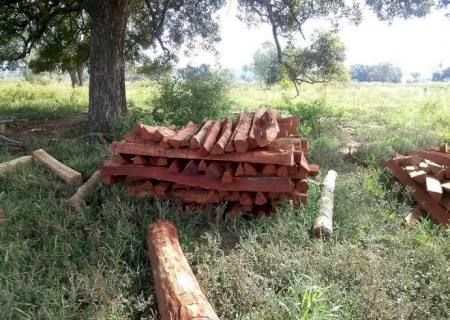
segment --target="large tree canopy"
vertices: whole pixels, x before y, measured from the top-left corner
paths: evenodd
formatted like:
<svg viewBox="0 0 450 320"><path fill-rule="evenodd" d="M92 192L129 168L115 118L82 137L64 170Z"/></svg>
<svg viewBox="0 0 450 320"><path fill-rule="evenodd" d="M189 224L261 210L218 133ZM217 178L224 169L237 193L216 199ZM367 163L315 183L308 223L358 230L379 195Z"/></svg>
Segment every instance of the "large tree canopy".
<svg viewBox="0 0 450 320"><path fill-rule="evenodd" d="M383 64L371 65L363 65L359 64L351 66L350 71L352 79L363 82L388 82L397 83L401 81L402 77L402 73L401 69L389 63L381 63Z"/></svg>
<svg viewBox="0 0 450 320"><path fill-rule="evenodd" d="M33 50L44 53L47 44L64 35L63 40L67 42L66 34L61 27L74 16L79 17L86 14L89 18L89 125L92 130L104 128L115 117L127 112L124 73L126 59L134 60L143 59L142 50L151 49L153 53L150 60L158 66L167 67L167 63L175 58L180 49L190 50L198 42L210 49L212 44L218 37L218 26L213 14L224 4L225 0L23 0L0 0L0 66L13 67ZM297 84L304 82L312 83L332 80L341 67L344 58L342 44L330 33L343 17L357 23L361 18L360 2L341 0L238 0L240 17L250 24L267 23L271 25L279 63L284 67L289 78ZM390 21L397 16L405 18L413 16L421 17L429 13L432 9L447 6L450 0L366 0L365 2L381 19ZM312 39L303 33L305 23L316 18L326 19L331 23L332 29L315 35Z"/></svg>

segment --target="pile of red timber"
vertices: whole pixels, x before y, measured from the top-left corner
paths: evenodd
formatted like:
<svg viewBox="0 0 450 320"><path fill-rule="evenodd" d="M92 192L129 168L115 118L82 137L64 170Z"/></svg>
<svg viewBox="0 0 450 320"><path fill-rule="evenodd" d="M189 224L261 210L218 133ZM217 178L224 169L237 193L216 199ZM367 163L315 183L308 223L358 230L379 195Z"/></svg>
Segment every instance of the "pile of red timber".
<svg viewBox="0 0 450 320"><path fill-rule="evenodd" d="M428 212L435 221L443 225L448 225L450 221L450 153L446 144L440 148L425 151L417 150L409 151L406 156L402 155L398 155L391 159L386 161L386 165L393 174L399 179L401 183L409 187L413 196L421 207Z"/></svg>
<svg viewBox="0 0 450 320"><path fill-rule="evenodd" d="M116 141L110 146L116 158L104 162L101 171L105 183L110 184L123 177L131 194L138 197L176 198L191 206L227 202L227 217L232 218L246 212L261 217L272 211L272 205L283 199L292 200L293 205L307 201L307 176L315 176L318 172L318 166L307 164L307 141L297 137L298 120L294 117L278 117L276 110L270 110L262 107L252 114L240 114L236 120L208 120L200 124L190 122L183 128L176 130L174 128L136 124L132 132L125 134L123 141Z"/></svg>

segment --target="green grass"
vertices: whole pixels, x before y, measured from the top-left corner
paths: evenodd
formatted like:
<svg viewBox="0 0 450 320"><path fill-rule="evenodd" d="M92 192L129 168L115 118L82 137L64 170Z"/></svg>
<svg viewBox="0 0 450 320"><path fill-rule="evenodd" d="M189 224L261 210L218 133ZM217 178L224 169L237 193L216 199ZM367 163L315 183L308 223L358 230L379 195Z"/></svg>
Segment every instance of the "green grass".
<svg viewBox="0 0 450 320"><path fill-rule="evenodd" d="M276 89L269 91L252 86L233 87L232 96L237 106L248 109L264 104L282 107L301 117L301 133L310 139L311 160L320 164L323 175L330 167L338 171L335 201L334 238L329 241L310 239L309 229L315 216L319 188L311 183L308 205L295 211L284 205L274 217L255 221L241 220L217 226L208 215L182 213L179 206L174 202L138 200L128 197L121 185L101 186L80 213L69 212L62 205L62 200L70 196L76 188L66 185L46 169L36 164L21 167L14 173L0 178L0 207L5 211L5 220L0 226L0 319L159 319L145 243L145 232L149 223L160 218L168 218L177 225L183 250L210 301L222 319L448 319L450 315L450 232L424 219L409 229L402 226L402 219L411 208L413 202L405 189L379 164L379 160L397 151L437 144L448 138L450 107L450 86L445 84L349 84L348 86L304 87L300 97L293 100L284 98L292 93ZM32 85L22 82L0 82L0 115L37 120L64 118L79 114L87 109L87 88L73 90L65 84ZM33 139L27 149L21 153L0 149L0 161L9 160L40 146L87 178L109 154L103 145L93 138L76 138L84 133L85 123L82 119L57 139L50 135ZM116 123L116 137L136 119L152 120L149 111L156 86L149 82L127 83L128 100L132 110L131 116ZM363 143L358 155L370 164L368 169L343 161L340 150L350 139ZM340 127L353 127L355 135L346 134Z"/></svg>

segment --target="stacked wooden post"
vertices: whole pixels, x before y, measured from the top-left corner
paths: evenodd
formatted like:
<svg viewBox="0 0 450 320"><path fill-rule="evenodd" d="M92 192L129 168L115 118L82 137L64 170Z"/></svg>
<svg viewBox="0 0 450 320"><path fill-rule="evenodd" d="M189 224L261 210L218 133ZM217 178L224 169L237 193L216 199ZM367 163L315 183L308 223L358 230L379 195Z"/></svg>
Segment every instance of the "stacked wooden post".
<svg viewBox="0 0 450 320"><path fill-rule="evenodd" d="M430 214L435 221L443 225L448 225L450 221L450 153L446 144L439 149L432 149L425 151L417 150L409 151L406 156L402 155L398 155L386 162L386 166L399 180L403 184L409 187L412 194L420 206Z"/></svg>
<svg viewBox="0 0 450 320"><path fill-rule="evenodd" d="M318 167L307 163L307 141L297 137L298 120L293 117L278 117L276 110L272 110L262 107L252 114L240 114L234 122L228 118L222 121L216 120L207 120L200 124L189 123L179 130L166 127L136 124L132 132L125 134L124 140L112 142L111 148L116 158L104 162L101 171L105 183L109 184L123 178L131 194L138 197L176 198L189 205L201 205L227 202L227 217L236 217L245 212L260 217L270 212L273 204L286 198L296 204L306 201L308 188L307 177L318 173Z"/></svg>

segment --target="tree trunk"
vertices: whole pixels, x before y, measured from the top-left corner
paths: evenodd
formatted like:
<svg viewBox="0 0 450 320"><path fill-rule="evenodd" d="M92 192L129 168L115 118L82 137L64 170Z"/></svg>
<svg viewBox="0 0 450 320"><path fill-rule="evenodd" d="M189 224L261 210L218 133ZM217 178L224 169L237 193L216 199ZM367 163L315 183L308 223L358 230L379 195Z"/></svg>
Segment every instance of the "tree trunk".
<svg viewBox="0 0 450 320"><path fill-rule="evenodd" d="M124 46L126 29L128 14L129 0L100 0L98 1L84 1L85 8L90 15L92 25L90 40L90 71L89 94L89 108L88 117L90 130L95 131L100 131L108 128L111 120L127 112L125 88L125 84L124 69L125 65L124 58Z"/></svg>
<svg viewBox="0 0 450 320"><path fill-rule="evenodd" d="M336 183L337 172L333 170L329 170L322 184L321 198L319 199L318 208L319 212L312 229L312 232L315 237L331 237L333 233L332 221L333 217L334 197L335 181Z"/></svg>
<svg viewBox="0 0 450 320"><path fill-rule="evenodd" d="M75 71L71 70L69 71L68 72L71 80L71 84L73 88L77 85L78 81L77 80L77 73L76 75Z"/></svg>
<svg viewBox="0 0 450 320"><path fill-rule="evenodd" d="M83 66L81 65L77 65L76 72L77 70L78 84L80 86L82 86L84 81L83 76Z"/></svg>

